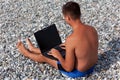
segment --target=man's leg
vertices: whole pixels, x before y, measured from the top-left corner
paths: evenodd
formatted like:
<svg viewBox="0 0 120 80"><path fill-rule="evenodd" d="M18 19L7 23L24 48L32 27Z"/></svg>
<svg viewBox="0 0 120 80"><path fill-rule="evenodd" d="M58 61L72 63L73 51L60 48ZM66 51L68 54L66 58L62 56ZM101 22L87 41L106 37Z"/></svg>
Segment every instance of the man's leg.
<svg viewBox="0 0 120 80"><path fill-rule="evenodd" d="M39 54L35 54L31 52L26 49L22 42L18 42L17 47L20 52L25 56L33 60L41 63L45 62L51 65L57 69L58 69L57 65L57 61L55 60L50 59L44 56L40 53Z"/></svg>
<svg viewBox="0 0 120 80"><path fill-rule="evenodd" d="M30 40L30 39L27 38L26 41L28 45L29 50L34 53L38 53L37 54L41 53L40 49L35 47L34 46ZM65 43L64 43L59 46L63 49L65 49Z"/></svg>

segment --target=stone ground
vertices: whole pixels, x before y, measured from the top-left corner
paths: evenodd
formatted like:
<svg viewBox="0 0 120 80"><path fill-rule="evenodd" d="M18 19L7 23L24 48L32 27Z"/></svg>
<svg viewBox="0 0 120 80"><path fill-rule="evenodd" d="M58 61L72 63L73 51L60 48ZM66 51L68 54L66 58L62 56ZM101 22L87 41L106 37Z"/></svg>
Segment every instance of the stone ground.
<svg viewBox="0 0 120 80"><path fill-rule="evenodd" d="M86 24L94 26L98 32L99 38L99 59L94 72L93 74L87 77L81 78L71 79L73 78L64 77L60 74L58 70L56 70L52 67L47 64L40 64L29 59L21 55L16 48L16 44L19 37L21 37L25 45L26 45L25 38L29 37L35 45L36 46L37 46L36 42L34 38L33 33L38 30L42 29L51 24L55 23L60 33L61 38L64 43L65 38L72 32L71 28L62 20L61 20L63 16L62 15L61 8L63 4L71 0L0 0L0 80L52 80L120 80L120 0L72 0L79 3L81 7L82 17L82 21Z"/></svg>

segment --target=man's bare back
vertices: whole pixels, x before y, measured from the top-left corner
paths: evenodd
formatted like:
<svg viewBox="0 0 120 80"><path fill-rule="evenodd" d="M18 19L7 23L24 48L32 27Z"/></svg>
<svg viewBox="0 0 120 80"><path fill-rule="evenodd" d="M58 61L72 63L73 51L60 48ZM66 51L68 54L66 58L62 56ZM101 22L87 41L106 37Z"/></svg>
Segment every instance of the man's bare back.
<svg viewBox="0 0 120 80"><path fill-rule="evenodd" d="M83 25L81 26L77 26L79 27L74 30L74 32L67 38L72 38L70 39L66 39L68 40L72 40L67 42L71 42L70 45L73 46L71 45L75 46L75 48L74 53L76 58L75 63L76 69L80 70L81 71L85 71L91 67L97 62L97 60L98 56L97 58L98 51L97 53L98 47L98 38L96 30L94 28L87 25ZM68 43L67 43L68 45L70 44Z"/></svg>

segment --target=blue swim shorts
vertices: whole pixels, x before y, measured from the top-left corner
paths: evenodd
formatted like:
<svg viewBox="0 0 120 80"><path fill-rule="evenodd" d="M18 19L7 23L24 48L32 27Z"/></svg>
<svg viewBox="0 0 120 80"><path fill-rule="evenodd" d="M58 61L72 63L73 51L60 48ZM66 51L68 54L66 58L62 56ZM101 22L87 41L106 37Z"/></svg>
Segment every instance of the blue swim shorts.
<svg viewBox="0 0 120 80"><path fill-rule="evenodd" d="M82 72L81 72L75 69L74 70L70 72L66 72L62 67L59 61L57 62L58 68L62 74L63 74L69 77L73 78L84 77L92 73L94 69L94 66L87 70L88 71Z"/></svg>

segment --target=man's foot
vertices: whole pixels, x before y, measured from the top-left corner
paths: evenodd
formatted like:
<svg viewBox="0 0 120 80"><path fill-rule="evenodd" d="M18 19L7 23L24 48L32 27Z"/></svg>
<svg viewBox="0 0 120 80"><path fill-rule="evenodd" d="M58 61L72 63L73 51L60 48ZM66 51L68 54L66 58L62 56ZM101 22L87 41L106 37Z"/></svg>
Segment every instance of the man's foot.
<svg viewBox="0 0 120 80"><path fill-rule="evenodd" d="M31 51L35 48L34 47L32 43L28 37L26 40L26 41L28 45L29 50Z"/></svg>
<svg viewBox="0 0 120 80"><path fill-rule="evenodd" d="M17 44L17 47L20 52L25 56L27 57L27 53L26 52L27 50L21 41L20 40Z"/></svg>
<svg viewBox="0 0 120 80"><path fill-rule="evenodd" d="M32 52L37 53L41 53L40 49L35 47L34 46L30 40L31 39L27 38L26 41L28 45L29 50Z"/></svg>

